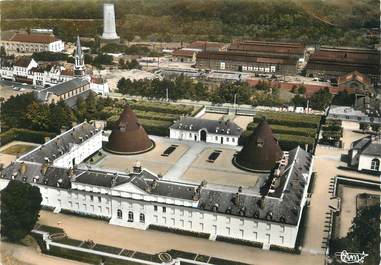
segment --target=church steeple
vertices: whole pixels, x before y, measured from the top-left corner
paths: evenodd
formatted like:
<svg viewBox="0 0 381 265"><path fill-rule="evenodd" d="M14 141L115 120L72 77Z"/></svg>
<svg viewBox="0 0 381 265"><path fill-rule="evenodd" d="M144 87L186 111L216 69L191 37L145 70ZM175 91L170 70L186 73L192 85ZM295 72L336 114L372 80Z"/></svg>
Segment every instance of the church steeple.
<svg viewBox="0 0 381 265"><path fill-rule="evenodd" d="M79 35L78 37L77 35L75 54L74 56L75 62L74 76L83 76L84 74L85 67L84 62L84 56L82 52Z"/></svg>

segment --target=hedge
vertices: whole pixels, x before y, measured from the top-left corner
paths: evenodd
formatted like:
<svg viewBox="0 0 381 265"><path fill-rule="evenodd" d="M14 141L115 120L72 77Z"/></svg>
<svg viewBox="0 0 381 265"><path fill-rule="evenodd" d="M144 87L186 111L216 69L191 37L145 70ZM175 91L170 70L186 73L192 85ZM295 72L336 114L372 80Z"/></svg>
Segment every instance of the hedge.
<svg viewBox="0 0 381 265"><path fill-rule="evenodd" d="M278 134L276 136L278 140L280 147L281 145L282 150L287 151L291 150L297 147L298 146L302 146L300 147L304 148L306 143L307 145L308 143L309 147L312 147L315 141L315 138L302 136L287 134ZM243 145L247 142L248 138L252 132L250 131L244 131L241 135L238 142L239 145Z"/></svg>
<svg viewBox="0 0 381 265"><path fill-rule="evenodd" d="M270 245L270 250L284 252L294 254L300 254L300 250L299 250L295 248L289 248L276 245Z"/></svg>
<svg viewBox="0 0 381 265"><path fill-rule="evenodd" d="M148 101L139 101L135 102L133 101L128 103L133 110L137 110L148 111L165 113L176 114L184 114L184 115L188 114L192 114L194 107L192 106L180 104L176 104L164 103Z"/></svg>
<svg viewBox="0 0 381 265"><path fill-rule="evenodd" d="M272 123L271 128L274 133L284 134L288 134L304 136L311 137L315 137L317 130L313 128L312 128L292 127L280 125L273 125ZM252 122L248 124L247 129L251 131L259 124L257 123Z"/></svg>
<svg viewBox="0 0 381 265"><path fill-rule="evenodd" d="M2 146L8 143L16 140L36 143L43 144L45 141L45 137L53 138L57 135L54 133L40 131L36 131L25 129L21 129L13 128L0 134L0 146Z"/></svg>
<svg viewBox="0 0 381 265"><path fill-rule="evenodd" d="M265 116L269 124L286 125L292 127L314 128L318 128L319 124L320 124L321 116L305 114L301 114L285 112L257 112L254 118L254 123L259 123Z"/></svg>
<svg viewBox="0 0 381 265"><path fill-rule="evenodd" d="M221 236L217 236L216 241L226 242L229 243L242 245L255 247L259 248L263 248L263 243L260 242L250 241L238 239L227 237Z"/></svg>
<svg viewBox="0 0 381 265"><path fill-rule="evenodd" d="M201 233L195 232L179 229L166 227L154 225L149 225L149 229L154 230L165 232L169 232L177 234L191 236L196 237L209 239L210 234L206 233Z"/></svg>

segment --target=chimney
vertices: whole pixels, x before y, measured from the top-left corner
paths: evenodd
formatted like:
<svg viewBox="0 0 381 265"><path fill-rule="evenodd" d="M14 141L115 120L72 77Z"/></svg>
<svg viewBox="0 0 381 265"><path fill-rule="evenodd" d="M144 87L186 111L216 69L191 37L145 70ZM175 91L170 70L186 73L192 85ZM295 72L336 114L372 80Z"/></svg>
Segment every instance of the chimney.
<svg viewBox="0 0 381 265"><path fill-rule="evenodd" d="M142 170L141 163L139 161L136 161L133 166L133 173L139 174L139 172L140 174Z"/></svg>

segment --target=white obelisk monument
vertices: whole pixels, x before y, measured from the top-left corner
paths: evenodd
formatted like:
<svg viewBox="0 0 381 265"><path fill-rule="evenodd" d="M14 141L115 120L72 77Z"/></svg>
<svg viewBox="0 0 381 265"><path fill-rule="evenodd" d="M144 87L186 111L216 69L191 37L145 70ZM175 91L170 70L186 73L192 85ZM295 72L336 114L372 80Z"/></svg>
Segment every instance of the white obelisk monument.
<svg viewBox="0 0 381 265"><path fill-rule="evenodd" d="M119 37L116 33L115 17L114 4L110 4L106 3L103 7L103 13L104 11L103 19L104 25L102 37L101 36L102 40L109 42L119 41Z"/></svg>

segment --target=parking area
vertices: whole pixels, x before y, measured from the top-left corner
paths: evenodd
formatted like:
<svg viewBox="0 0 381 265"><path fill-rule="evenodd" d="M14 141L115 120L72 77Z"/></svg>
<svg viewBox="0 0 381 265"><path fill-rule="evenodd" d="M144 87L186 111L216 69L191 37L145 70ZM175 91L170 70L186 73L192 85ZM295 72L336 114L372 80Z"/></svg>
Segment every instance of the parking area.
<svg viewBox="0 0 381 265"><path fill-rule="evenodd" d="M33 90L31 86L32 85L24 85L20 83L13 82L5 80L0 80L0 97L4 98L6 100L12 96L16 96L17 95L26 93L34 91Z"/></svg>

